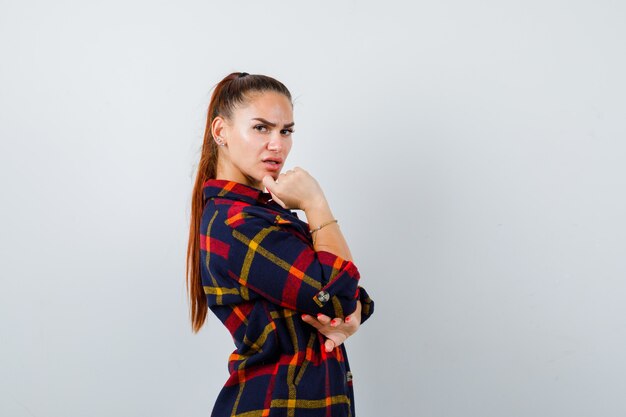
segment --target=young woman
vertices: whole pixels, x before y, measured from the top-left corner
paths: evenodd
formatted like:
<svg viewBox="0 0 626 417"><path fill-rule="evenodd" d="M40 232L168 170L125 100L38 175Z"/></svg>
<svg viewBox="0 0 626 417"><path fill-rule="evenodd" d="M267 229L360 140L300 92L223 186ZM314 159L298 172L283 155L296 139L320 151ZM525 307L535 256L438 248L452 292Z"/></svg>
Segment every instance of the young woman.
<svg viewBox="0 0 626 417"><path fill-rule="evenodd" d="M229 358L228 367L230 375L216 401L212 416L270 417L275 416L326 416L339 417L355 415L352 376L343 342L373 313L374 304L364 289L358 285L360 276L338 224L318 183L308 172L298 167L280 173L292 146L293 120L291 94L283 84L269 76L232 73L217 84L211 98L200 161L192 199L192 208L186 272L193 332L198 332L205 320L208 306L232 334L236 348ZM291 208L303 210L309 223L302 221Z"/></svg>

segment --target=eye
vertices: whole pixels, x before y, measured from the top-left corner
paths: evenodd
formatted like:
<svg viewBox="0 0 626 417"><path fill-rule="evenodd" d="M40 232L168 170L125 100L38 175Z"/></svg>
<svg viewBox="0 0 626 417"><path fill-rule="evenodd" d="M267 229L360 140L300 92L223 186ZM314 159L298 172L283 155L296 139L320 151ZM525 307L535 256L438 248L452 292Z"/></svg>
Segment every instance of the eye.
<svg viewBox="0 0 626 417"><path fill-rule="evenodd" d="M295 132L294 131L293 129L285 129L280 132L284 135L291 135Z"/></svg>
<svg viewBox="0 0 626 417"><path fill-rule="evenodd" d="M262 124L257 124L259 125L255 125L253 128L258 131L263 132L267 130L267 126Z"/></svg>

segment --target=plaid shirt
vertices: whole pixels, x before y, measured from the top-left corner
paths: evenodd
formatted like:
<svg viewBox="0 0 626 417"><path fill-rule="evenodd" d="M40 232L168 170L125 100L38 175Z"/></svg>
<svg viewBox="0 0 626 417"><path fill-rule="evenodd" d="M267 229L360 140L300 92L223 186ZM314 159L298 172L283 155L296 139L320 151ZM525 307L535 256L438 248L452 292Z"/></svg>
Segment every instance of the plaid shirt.
<svg viewBox="0 0 626 417"><path fill-rule="evenodd" d="M283 416L298 417L324 416L329 417L355 416L352 380L344 343L328 354L324 348L325 337L301 319L302 312L315 316L320 313L333 317L343 317L355 311L357 299L362 303L362 324L373 312L374 304L364 289L358 285L359 273L354 264L329 252L314 250L307 223L299 219L296 213L283 208L271 199L271 195L249 186L228 180L211 179L205 182L203 190L206 201L201 223L201 276L209 307L223 323L232 335L236 348L229 357L228 368L230 375L216 401L212 416L265 417Z"/></svg>

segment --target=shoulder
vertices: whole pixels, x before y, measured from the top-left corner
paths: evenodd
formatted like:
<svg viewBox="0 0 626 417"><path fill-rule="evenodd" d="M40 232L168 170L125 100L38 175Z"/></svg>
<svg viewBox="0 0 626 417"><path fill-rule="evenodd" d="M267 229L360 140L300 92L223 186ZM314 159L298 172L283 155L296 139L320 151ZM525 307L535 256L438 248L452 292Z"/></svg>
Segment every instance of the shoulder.
<svg viewBox="0 0 626 417"><path fill-rule="evenodd" d="M215 225L225 233L231 233L235 230L248 234L253 234L263 229L270 229L275 233L282 233L286 232L291 235L295 235L305 242L310 242L309 226L294 213L281 207L274 208L268 205L257 205L226 198L214 198L207 205L207 211L211 213L215 218Z"/></svg>
<svg viewBox="0 0 626 417"><path fill-rule="evenodd" d="M213 198L207 202L203 215L204 221L208 223L208 218L214 218L214 222L224 227L233 229L249 223L258 223L262 224L266 223L269 225L280 223L285 221L283 217L280 213L268 207L259 205L254 205L247 202L225 198Z"/></svg>

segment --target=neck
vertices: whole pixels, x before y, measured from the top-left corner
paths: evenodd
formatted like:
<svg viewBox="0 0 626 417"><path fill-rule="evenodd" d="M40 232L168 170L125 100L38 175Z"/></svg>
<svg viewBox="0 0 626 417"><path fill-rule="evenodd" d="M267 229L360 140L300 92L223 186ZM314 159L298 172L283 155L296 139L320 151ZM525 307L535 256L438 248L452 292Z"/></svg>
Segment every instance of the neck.
<svg viewBox="0 0 626 417"><path fill-rule="evenodd" d="M246 175L236 168L230 163L222 159L224 158L218 158L218 163L216 169L216 179L220 179L237 182L238 183L244 184L257 189L263 192L265 188L262 182L255 179L251 177Z"/></svg>

